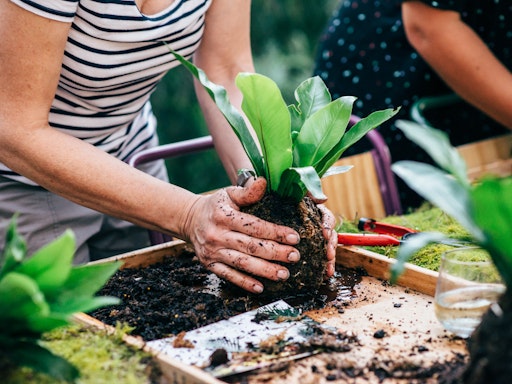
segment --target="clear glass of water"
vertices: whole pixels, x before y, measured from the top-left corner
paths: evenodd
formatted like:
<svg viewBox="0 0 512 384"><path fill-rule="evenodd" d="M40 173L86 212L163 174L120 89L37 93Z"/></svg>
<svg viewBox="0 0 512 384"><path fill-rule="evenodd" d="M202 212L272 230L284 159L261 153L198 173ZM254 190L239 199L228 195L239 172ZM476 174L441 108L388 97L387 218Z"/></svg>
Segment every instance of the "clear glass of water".
<svg viewBox="0 0 512 384"><path fill-rule="evenodd" d="M497 302L500 295L505 292L505 287L499 274L486 251L478 247L464 247L448 251L442 255L435 295L435 314L445 329L463 338L469 337L481 321L483 315L493 303Z"/></svg>

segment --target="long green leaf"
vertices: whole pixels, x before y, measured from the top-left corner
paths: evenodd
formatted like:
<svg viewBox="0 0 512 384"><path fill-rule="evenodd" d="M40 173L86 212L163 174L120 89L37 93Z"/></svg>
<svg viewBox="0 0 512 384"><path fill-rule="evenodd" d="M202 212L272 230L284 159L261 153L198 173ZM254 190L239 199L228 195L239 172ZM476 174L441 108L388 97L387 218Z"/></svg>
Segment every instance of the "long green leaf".
<svg viewBox="0 0 512 384"><path fill-rule="evenodd" d="M317 111L306 120L299 133L294 143L294 166L299 167L312 166L316 168L317 164L322 162L324 158L340 141L344 134L351 116L352 108L355 97L347 96L338 98Z"/></svg>
<svg viewBox="0 0 512 384"><path fill-rule="evenodd" d="M50 295L62 285L67 279L71 270L73 257L75 250L75 238L72 230L66 230L61 236L37 251L29 258L16 268L16 272L23 274L32 278L38 285L40 290L46 295Z"/></svg>
<svg viewBox="0 0 512 384"><path fill-rule="evenodd" d="M477 241L481 241L484 236L469 214L470 206L468 189L449 174L429 164L410 161L401 161L392 165L392 170L407 183L408 186L425 199L438 207L446 213L458 221L461 225L465 227Z"/></svg>
<svg viewBox="0 0 512 384"><path fill-rule="evenodd" d="M259 149L254 140L249 129L248 129L242 116L239 112L230 102L225 88L210 81L204 72L176 52L169 48L170 51L176 58L203 86L224 116L238 137L244 148L246 153L250 160L257 175L264 175L264 170L263 161Z"/></svg>
<svg viewBox="0 0 512 384"><path fill-rule="evenodd" d="M61 327L68 325L71 321L71 314L57 314L51 313L46 315L38 314L34 314L30 316L26 319L28 327L30 330L38 334L41 334L55 329Z"/></svg>
<svg viewBox="0 0 512 384"><path fill-rule="evenodd" d="M282 176L282 181L280 185L280 189L277 191L279 195L291 197L297 202L303 199L306 194L309 191L314 198L321 200L328 199L323 192L320 179L314 168L310 166L307 167L295 168L290 168L285 171Z"/></svg>
<svg viewBox="0 0 512 384"><path fill-rule="evenodd" d="M34 280L27 276L16 272L10 272L0 280L0 324L5 325L7 323L19 322L24 324L26 318L36 314L46 315L50 313L49 305L46 301L44 296ZM0 332L8 332L10 325L5 329L0 330Z"/></svg>
<svg viewBox="0 0 512 384"><path fill-rule="evenodd" d="M484 239L481 245L489 250L494 263L508 286L512 286L512 243L510 239L512 232L512 177L501 179L486 179L482 181L471 191L472 211L472 215L477 225L484 229Z"/></svg>
<svg viewBox="0 0 512 384"><path fill-rule="evenodd" d="M394 284L403 272L405 267L405 263L415 254L420 250L429 244L441 242L449 239L446 235L436 232L422 232L413 235L403 242L398 249L395 263L391 267L391 273L390 282Z"/></svg>
<svg viewBox="0 0 512 384"><path fill-rule="evenodd" d="M443 131L426 126L420 125L411 121L397 120L396 125L405 135L408 138L423 149L435 161L438 166L454 176L464 185L469 185L466 165L462 157L454 147L450 143L448 135Z"/></svg>
<svg viewBox="0 0 512 384"><path fill-rule="evenodd" d="M103 263L84 265L74 267L65 283L64 283L56 296L51 298L51 306L52 312L63 313L85 312L91 310L90 305L99 305L102 301L89 302L90 299L120 267L122 263L119 261L115 262ZM117 299L107 297L100 300L107 300L108 305L118 303Z"/></svg>
<svg viewBox="0 0 512 384"><path fill-rule="evenodd" d="M398 109L388 109L380 111L376 111L358 121L354 126L347 131L341 140L324 158L316 167L316 168L321 178L327 170L335 163L346 150L366 135L368 132L377 127L394 116L400 110Z"/></svg>
<svg viewBox="0 0 512 384"><path fill-rule="evenodd" d="M354 167L352 165L348 165L346 166L333 166L328 169L326 173L324 173L323 178L330 176L339 174L347 172Z"/></svg>
<svg viewBox="0 0 512 384"><path fill-rule="evenodd" d="M318 76L315 76L303 81L295 90L294 95L298 105L289 106L292 119L292 132L299 132L305 121L317 111L331 102L331 96L329 91L322 79Z"/></svg>
<svg viewBox="0 0 512 384"><path fill-rule="evenodd" d="M6 232L6 240L3 254L0 255L0 278L17 267L23 260L26 254L26 244L24 240L17 231L16 223L17 215L14 215L11 219Z"/></svg>
<svg viewBox="0 0 512 384"><path fill-rule="evenodd" d="M242 109L249 120L257 135L265 162L266 171L264 175L269 183L268 190L278 191L282 172L292 165L292 145L290 116L286 104L276 83L266 76L252 73L240 73L236 78L236 85L243 94Z"/></svg>

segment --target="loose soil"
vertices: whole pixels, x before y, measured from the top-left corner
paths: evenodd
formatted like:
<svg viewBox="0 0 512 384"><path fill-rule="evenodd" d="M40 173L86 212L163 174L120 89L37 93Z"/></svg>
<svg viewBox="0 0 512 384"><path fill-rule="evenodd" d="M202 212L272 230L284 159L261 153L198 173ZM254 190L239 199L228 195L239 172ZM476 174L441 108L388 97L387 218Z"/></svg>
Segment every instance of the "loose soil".
<svg viewBox="0 0 512 384"><path fill-rule="evenodd" d="M119 305L98 310L90 314L103 322L113 325L117 322L129 323L134 329L133 334L139 335L147 341L175 335L242 313L273 301L272 298L252 295L220 280L201 265L192 253L186 252L177 257L173 257L141 269L124 269L117 272L98 294L120 297L123 302ZM379 354L370 359L366 366L361 367L346 359L346 352L360 348L357 334L339 331L332 334L323 330L307 345L301 346L302 350L322 347L323 352L315 356L315 363L311 365L302 360L277 364L253 374L225 378L225 382L240 383L300 382L307 377L314 382L343 382L366 383L370 382L417 383L456 383L467 362L467 355L456 353L450 359L423 366L420 358L416 364L391 357L385 359ZM338 313L349 311L351 304L348 298L352 290L364 277L365 273L361 270L338 269L334 278L324 284L313 294L289 295L283 299L302 312L320 310L326 307ZM434 346L417 344L411 353L420 356ZM387 335L384 329L380 331L373 334L374 339L386 340ZM300 375L297 381L288 381L290 372ZM285 381L277 381L280 376Z"/></svg>

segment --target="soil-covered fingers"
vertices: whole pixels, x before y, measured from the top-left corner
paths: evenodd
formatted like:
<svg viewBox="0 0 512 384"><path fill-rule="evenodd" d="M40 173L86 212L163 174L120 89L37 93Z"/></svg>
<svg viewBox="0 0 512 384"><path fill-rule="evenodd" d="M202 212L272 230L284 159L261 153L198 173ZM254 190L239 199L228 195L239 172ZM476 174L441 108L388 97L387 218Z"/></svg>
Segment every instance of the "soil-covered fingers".
<svg viewBox="0 0 512 384"><path fill-rule="evenodd" d="M336 250L338 243L338 239L337 234L335 230L336 221L334 216L331 211L321 203L318 207L322 214L323 235L327 242L327 259L326 276L329 277L333 276L335 271L335 264Z"/></svg>
<svg viewBox="0 0 512 384"><path fill-rule="evenodd" d="M243 187L231 187L227 188L227 190L231 200L239 207L246 206L253 204L260 200L263 196L265 194L267 183L265 179L261 177L259 177L247 184Z"/></svg>
<svg viewBox="0 0 512 384"><path fill-rule="evenodd" d="M206 268L222 278L248 291L255 293L259 293L263 292L264 288L263 284L256 277L262 277L274 281L285 280L289 277L289 273L287 269L279 265L265 261L259 258L231 250L221 250L216 255L212 255L211 259L220 260L211 262L206 264Z"/></svg>

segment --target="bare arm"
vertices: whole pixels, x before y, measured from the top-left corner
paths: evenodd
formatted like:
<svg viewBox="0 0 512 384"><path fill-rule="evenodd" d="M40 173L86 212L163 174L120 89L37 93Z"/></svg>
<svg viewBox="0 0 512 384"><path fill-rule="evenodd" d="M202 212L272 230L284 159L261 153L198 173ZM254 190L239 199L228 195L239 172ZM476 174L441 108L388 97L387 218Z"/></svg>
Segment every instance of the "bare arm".
<svg viewBox="0 0 512 384"><path fill-rule="evenodd" d="M1 146L0 161L44 187L73 201L101 212L121 218L151 229L156 229L192 242L200 253L198 255L206 266L234 283L254 292L261 290L261 284L245 272L275 280L287 274L286 269L267 260L287 261L294 248L286 244L295 244L298 240L297 234L288 228L266 223L239 212L238 205L253 202L258 198L261 185L246 189L231 187L209 196L200 196L147 175L80 140L49 127L48 115L57 85L69 24L50 20L32 14L7 1L1 1L0 6L0 35L4 36L0 49L0 140Z"/></svg>
<svg viewBox="0 0 512 384"><path fill-rule="evenodd" d="M254 72L250 42L250 0L215 0L207 14L205 34L198 50L194 56L194 64L204 70L210 80L225 87L228 93L231 103L240 109L242 96L234 82L236 75L241 72ZM236 179L236 173L239 168L252 168L252 167L238 139L220 112L200 84L196 83L196 92L217 150L230 179L234 183Z"/></svg>
<svg viewBox="0 0 512 384"><path fill-rule="evenodd" d="M402 13L405 31L410 43L448 85L465 100L508 128L512 130L512 74L493 54L475 32L460 19L460 15L456 12L436 9L417 1L407 1L402 4Z"/></svg>

